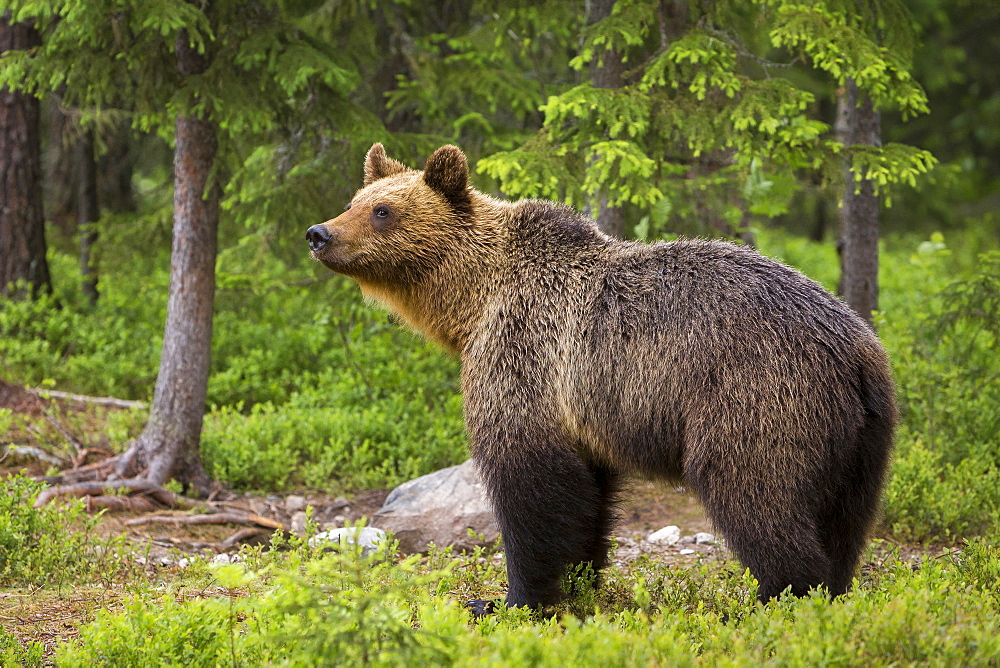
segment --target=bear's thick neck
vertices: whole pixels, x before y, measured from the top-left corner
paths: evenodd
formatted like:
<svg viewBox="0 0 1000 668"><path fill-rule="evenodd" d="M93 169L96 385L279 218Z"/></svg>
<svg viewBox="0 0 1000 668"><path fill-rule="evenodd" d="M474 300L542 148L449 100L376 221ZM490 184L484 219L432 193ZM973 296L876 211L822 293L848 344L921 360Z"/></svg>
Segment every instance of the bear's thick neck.
<svg viewBox="0 0 1000 668"><path fill-rule="evenodd" d="M407 285L385 285L379 282L358 278L359 283L365 295L384 304L408 325L456 354L461 354L484 314L489 295L493 294L501 277L506 248L501 221L508 204L473 191L473 217L476 226L457 233L454 245L449 248L435 268L427 272L417 280Z"/></svg>

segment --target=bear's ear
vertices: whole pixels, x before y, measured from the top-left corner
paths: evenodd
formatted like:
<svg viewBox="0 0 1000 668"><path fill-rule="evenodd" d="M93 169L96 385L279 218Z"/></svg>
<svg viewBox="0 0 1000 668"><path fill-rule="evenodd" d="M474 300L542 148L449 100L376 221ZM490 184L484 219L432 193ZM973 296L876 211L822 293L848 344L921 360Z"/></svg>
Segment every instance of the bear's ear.
<svg viewBox="0 0 1000 668"><path fill-rule="evenodd" d="M424 169L423 178L426 184L442 195L456 208L467 209L470 201L468 189L468 165L466 157L462 151L455 146L447 145L436 150L427 161Z"/></svg>
<svg viewBox="0 0 1000 668"><path fill-rule="evenodd" d="M380 179L407 171L407 168L401 163L388 157L381 143L375 143L371 148L367 154L365 162L364 175L364 187Z"/></svg>

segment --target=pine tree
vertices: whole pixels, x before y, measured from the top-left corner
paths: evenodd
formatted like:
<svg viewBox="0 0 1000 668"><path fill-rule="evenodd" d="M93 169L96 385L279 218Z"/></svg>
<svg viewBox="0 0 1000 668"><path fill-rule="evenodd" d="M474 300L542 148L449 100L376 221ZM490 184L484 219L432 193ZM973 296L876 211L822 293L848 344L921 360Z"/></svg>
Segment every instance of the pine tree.
<svg viewBox="0 0 1000 668"><path fill-rule="evenodd" d="M632 231L640 239L672 230L740 234L752 214L774 217L787 211L794 193L816 180L833 189L840 183L858 189L870 182L873 195L889 198L898 184L912 184L935 163L929 152L902 144L843 143L834 134L831 119L816 118L817 93L829 95L852 81L877 109L898 109L905 118L928 111L924 92L910 75L911 25L904 8L892 0L878 4L876 31L865 24L871 17L848 0L801 3L779 0L693 4L653 0L618 0L610 16L588 27L573 66L582 70L609 48L622 53L626 63L625 85L610 90L587 81L549 98L544 106L545 120L541 131L517 149L498 152L479 162L478 170L499 180L508 195L548 197L582 207L593 197L604 196L611 205L630 206L642 216ZM699 230L682 227L688 220L701 220ZM845 182L842 166L846 162L849 179Z"/></svg>
<svg viewBox="0 0 1000 668"><path fill-rule="evenodd" d="M19 297L51 290L46 254L42 200L40 145L40 112L38 99L0 83L0 295ZM38 45L38 32L30 22L12 20L10 12L3 12L0 22L0 54L14 50L29 50Z"/></svg>
<svg viewBox="0 0 1000 668"><path fill-rule="evenodd" d="M201 464L199 446L209 368L216 246L221 194L229 174L246 169L238 151L243 146L273 142L285 118L296 115L308 119L325 112L323 103L343 105L358 76L331 46L312 40L297 23L320 3L267 1L194 3L181 0L123 3L112 0L60 0L51 2L4 2L0 7L11 10L17 20L34 20L45 38L39 50L11 51L3 57L0 83L37 95L59 91L65 103L99 115L104 108L120 105L138 130L158 133L174 143L174 238L168 311L160 369L147 427L120 458L101 468L66 475L67 481L108 476L161 484L172 478L204 495L211 483Z"/></svg>

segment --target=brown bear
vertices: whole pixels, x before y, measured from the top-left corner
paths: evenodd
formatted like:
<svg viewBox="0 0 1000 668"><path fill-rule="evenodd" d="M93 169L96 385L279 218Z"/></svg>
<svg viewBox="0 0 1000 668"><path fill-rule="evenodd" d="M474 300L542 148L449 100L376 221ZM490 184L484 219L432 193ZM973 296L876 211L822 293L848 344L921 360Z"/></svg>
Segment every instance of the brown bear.
<svg viewBox="0 0 1000 668"><path fill-rule="evenodd" d="M561 598L560 578L569 566L589 562L597 572L606 562L616 494L624 474L682 482L698 495L712 521L759 583L758 597L765 602L788 588L796 596L822 584L834 597L847 591L877 512L896 422L894 388L884 351L871 327L836 297L802 274L747 247L719 241L685 240L647 244L609 238L588 218L563 205L537 200L507 202L482 194L469 186L466 156L454 145L437 149L420 172L389 158L380 143L366 157L364 183L343 214L306 231L312 256L331 269L356 279L365 295L383 303L413 327L461 356L467 433L503 537L509 579L508 606L545 606ZM479 613L489 608L484 602L472 602Z"/></svg>

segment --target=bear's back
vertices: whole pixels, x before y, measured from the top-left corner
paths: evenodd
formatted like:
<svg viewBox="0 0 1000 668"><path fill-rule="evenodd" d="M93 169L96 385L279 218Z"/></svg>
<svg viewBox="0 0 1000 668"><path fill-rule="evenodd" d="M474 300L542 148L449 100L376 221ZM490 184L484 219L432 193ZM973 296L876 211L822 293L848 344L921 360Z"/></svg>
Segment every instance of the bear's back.
<svg viewBox="0 0 1000 668"><path fill-rule="evenodd" d="M530 381L532 396L548 398L535 405L554 406L558 421L596 457L613 460L625 470L674 477L682 471L683 450L673 448L694 425L709 420L719 429L787 420L814 434L831 429L836 416L851 413L859 398L845 394L870 367L884 366L884 356L872 330L842 302L806 276L745 246L697 239L647 244L614 240L599 232L589 220L559 206L536 204L512 235L508 281L500 282L495 297L496 308L468 362L473 366L484 360L491 369L511 368Z"/></svg>

